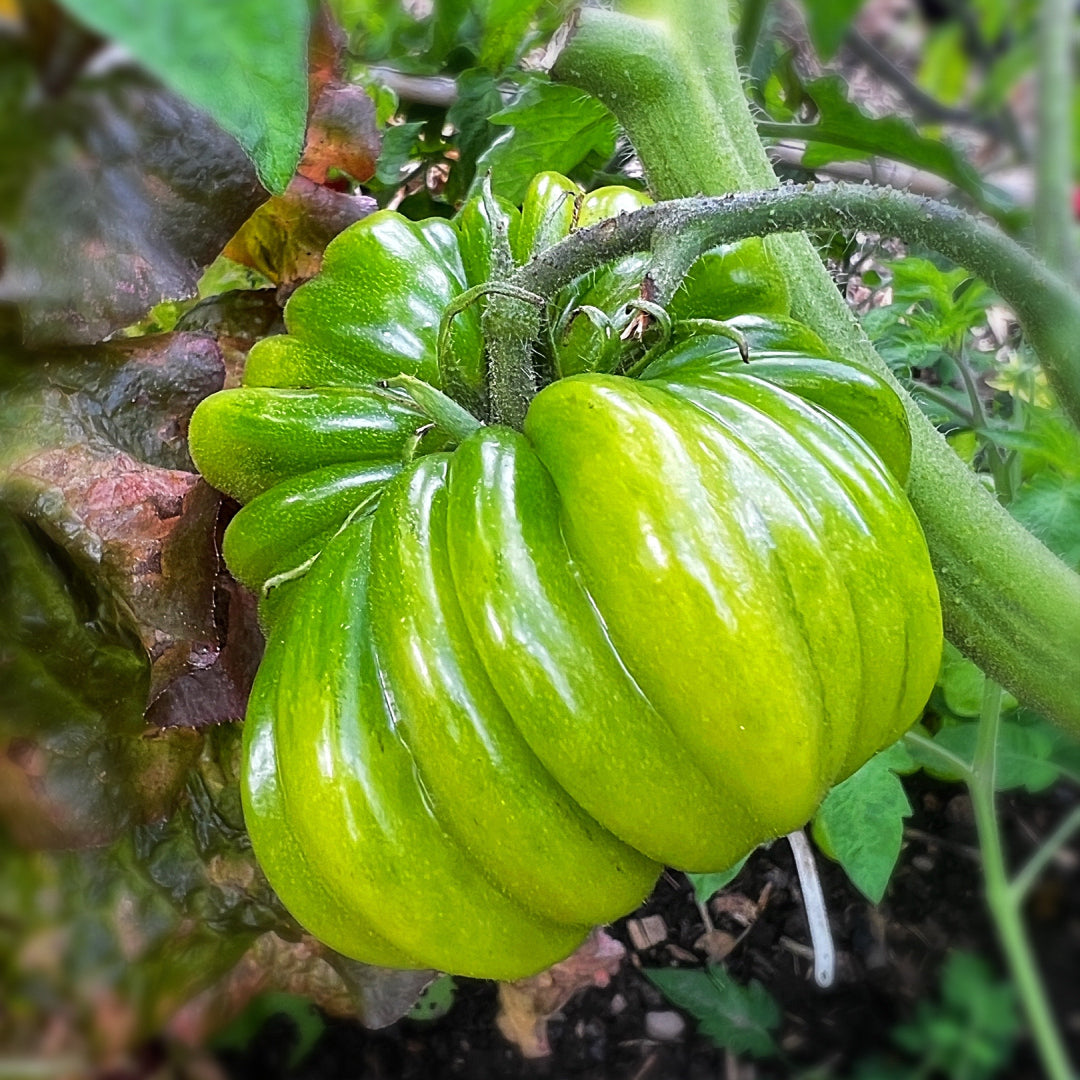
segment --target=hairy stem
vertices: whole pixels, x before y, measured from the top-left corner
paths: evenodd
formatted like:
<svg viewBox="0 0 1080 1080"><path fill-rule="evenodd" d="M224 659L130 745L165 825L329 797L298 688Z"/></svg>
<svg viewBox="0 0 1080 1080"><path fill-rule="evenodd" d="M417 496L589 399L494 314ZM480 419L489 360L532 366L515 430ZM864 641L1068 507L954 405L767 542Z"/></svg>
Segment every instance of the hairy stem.
<svg viewBox="0 0 1080 1080"><path fill-rule="evenodd" d="M1010 518L893 379L905 400L914 443L908 494L922 524L938 577L947 634L955 645L1024 702L1080 732L1080 580ZM581 12L580 21L553 69L554 76L594 93L615 112L639 152L652 191L662 200L777 185L742 92L724 3L701 5L694 0L636 0L631 15L588 9ZM859 326L805 235L770 237L769 248L789 283L793 315L817 331L843 359L892 378ZM1066 406L1080 416L1080 368L1068 347L1080 325L1080 310L1065 284L1048 274L1028 258L1009 262L995 287L1016 297L1019 315L1040 338L1036 344ZM822 203L806 218L793 209L801 198L812 204L815 191L792 192L738 197L748 200L744 232L733 228L728 237L837 225L838 209ZM986 258L977 260L990 271L1008 242L983 225L969 235L971 250L986 244ZM869 213L879 197L860 187L838 218L846 225L858 224L851 208L862 198ZM908 214L918 240L935 224L931 203L922 214ZM865 225L895 235L894 222L883 215ZM643 233L619 252L646 246ZM792 211L790 219L779 221L784 205ZM889 191L887 197L903 202L908 197ZM943 218L960 214L942 207Z"/></svg>

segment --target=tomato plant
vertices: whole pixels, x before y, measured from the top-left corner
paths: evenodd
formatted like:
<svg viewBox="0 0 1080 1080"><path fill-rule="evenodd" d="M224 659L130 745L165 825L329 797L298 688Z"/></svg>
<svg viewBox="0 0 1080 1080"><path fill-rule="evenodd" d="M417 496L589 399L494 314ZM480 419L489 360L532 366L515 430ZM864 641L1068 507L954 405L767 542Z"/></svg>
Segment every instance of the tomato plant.
<svg viewBox="0 0 1080 1080"><path fill-rule="evenodd" d="M79 882L96 933L73 937L63 969L109 972L119 1002L160 983L126 1028L143 1034L240 958L264 972L304 969L308 993L379 1025L406 1013L433 969L513 980L574 954L557 972L609 972L612 956L589 928L633 911L666 865L689 873L712 965L739 944L710 922L708 898L788 833L811 926L815 977L833 979L828 925L804 828L868 899L887 903L916 773L967 785L994 923L1047 1073L1064 1078L1069 1066L1025 938L1021 903L1078 819L1068 812L1027 866L1010 879L993 800L1001 787L1043 790L1078 769L1068 733L1080 729L1080 580L1074 572L1077 450L1080 385L1073 343L1080 328L1060 163L1042 162L1034 235L1056 275L983 220L896 192L816 184L777 188L760 136L794 176L853 153L882 152L941 178L1007 231L1029 219L930 129L864 115L834 79L801 75L760 4L699 9L680 0L574 13L549 76L517 61L562 23L567 5L336 3L334 20L289 0L273 27L246 1L223 9L196 0L136 18L121 0L69 0L78 21L20 0L3 51L4 134L34 165L10 179L0 158L4 372L0 589L14 615L2 629L4 883L0 967L15 985L14 1042L24 1046L41 997L12 940L49 931L51 881ZM716 969L653 979L731 1049L768 1056L780 1014L760 982L745 988ZM892 301L857 323L802 231L839 230L831 255L872 249L859 230L900 238L920 254L885 272ZM1011 307L1042 367L1004 338L992 359L972 342L995 294ZM180 98L139 73L79 67L102 33L117 37ZM1007 1054L1015 1026L1008 990L989 994L980 1067ZM970 120L997 135L1008 68L994 69ZM827 56L844 32L830 6L807 2L812 44ZM941 998L964 1024L963 989L981 968L947 969ZM923 1067L967 1068L952 1028L924 1056ZM925 62L940 75L968 47L941 33ZM116 962L74 953L78 942L115 940ZM109 920L131 910L152 930L134 940ZM11 844L82 850L27 860ZM968 34L998 40L990 4ZM808 143L801 164L785 158L791 138ZM912 1026L896 1028L897 1045L914 1053ZM1027 12L1015 32L1024 43L1038 20Z"/></svg>

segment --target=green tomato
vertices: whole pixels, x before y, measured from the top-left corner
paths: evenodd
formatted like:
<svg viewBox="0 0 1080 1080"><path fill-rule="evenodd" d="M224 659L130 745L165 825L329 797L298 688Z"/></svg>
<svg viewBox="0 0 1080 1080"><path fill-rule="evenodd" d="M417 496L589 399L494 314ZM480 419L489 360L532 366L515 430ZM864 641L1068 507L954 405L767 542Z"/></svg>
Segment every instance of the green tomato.
<svg viewBox="0 0 1080 1080"><path fill-rule="evenodd" d="M451 454L425 455L390 481L376 510L331 540L272 632L249 714L244 784L253 844L272 884L310 931L357 959L499 978L524 976L568 952L592 926L635 908L663 863L700 872L727 867L759 843L805 824L827 790L911 725L934 684L942 638L936 591L920 530L896 480L851 428L813 404L720 358L715 369L642 381L590 374L556 382L534 399L523 433L484 427Z"/></svg>
<svg viewBox="0 0 1080 1080"><path fill-rule="evenodd" d="M257 345L244 386L207 399L191 420L191 453L207 478L245 504L226 532L225 559L241 581L264 591L268 641L245 721L244 809L256 854L281 899L308 930L342 953L370 963L512 980L567 956L592 927L635 908L664 864L702 873L727 868L761 842L806 824L827 790L915 721L937 675L941 618L925 543L902 490L911 447L901 404L887 384L832 359L824 342L782 314L735 316L752 358L745 364L731 339L710 332L678 340L636 380L597 371L613 359L555 350L563 375L533 399L522 432L485 424L456 444L405 397L375 384L401 371L480 402L477 310L459 315L448 359L434 356L441 311L490 268L488 213L474 204L454 224L406 222L375 214L334 241L322 276L297 291L286 314L290 334ZM615 190L584 197L562 177L538 179L520 216L506 215L511 250L523 260L593 216L640 204L642 195ZM618 263L594 273L577 294L613 302L641 274Z"/></svg>

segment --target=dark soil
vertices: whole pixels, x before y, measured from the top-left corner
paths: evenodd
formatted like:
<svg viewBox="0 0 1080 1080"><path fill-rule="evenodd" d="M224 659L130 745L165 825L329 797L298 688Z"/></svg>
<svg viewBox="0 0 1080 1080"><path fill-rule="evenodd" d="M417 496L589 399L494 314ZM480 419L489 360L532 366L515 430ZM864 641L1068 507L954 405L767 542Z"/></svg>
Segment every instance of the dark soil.
<svg viewBox="0 0 1080 1080"><path fill-rule="evenodd" d="M636 952L623 920L609 931L627 947L627 959L608 987L580 992L550 1022L551 1057L528 1061L496 1029L497 990L494 984L459 978L454 1006L438 1021L405 1020L375 1033L350 1022L330 1020L315 1047L290 1071L285 1065L297 1034L288 1017L273 1017L245 1052L222 1052L220 1062L234 1080L322 1080L347 1077L368 1080L435 1080L442 1077L615 1078L630 1080L767 1080L800 1077L848 1077L870 1055L893 1060L899 1077L915 1073L911 1058L894 1047L889 1034L897 1024L911 1021L919 1001L937 1001L939 972L950 950L962 950L983 956L1002 980L1005 972L985 905L969 803L963 789L918 776L907 781L914 809L900 861L883 902L876 909L855 891L839 868L818 858L838 953L837 984L825 992L813 983L805 945L809 942L791 855L786 842L756 853L727 891L756 901L769 888L764 909L725 963L729 973L741 985L757 978L783 1008L778 1055L765 1060L735 1059L696 1031L692 1018L670 1042L646 1036L646 1014L672 1008L638 970L642 967L701 966L704 958L693 949L705 926L685 877L667 873L636 917L660 914L669 932L664 943ZM1034 947L1073 1060L1080 1060L1080 862L1075 845L1053 861L1029 900L1027 916ZM1017 866L1075 802L1075 792L1063 789L1036 796L1002 796L1000 808L1004 840ZM1010 1061L994 1073L999 1077L1033 1080L1042 1074L1026 1036L1019 1037Z"/></svg>

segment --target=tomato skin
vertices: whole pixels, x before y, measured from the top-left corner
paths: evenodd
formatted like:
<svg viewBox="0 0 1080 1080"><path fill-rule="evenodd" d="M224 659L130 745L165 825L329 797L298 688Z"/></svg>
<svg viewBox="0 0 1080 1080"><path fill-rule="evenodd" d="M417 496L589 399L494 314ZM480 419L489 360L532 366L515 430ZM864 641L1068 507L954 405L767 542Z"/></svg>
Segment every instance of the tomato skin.
<svg viewBox="0 0 1080 1080"><path fill-rule="evenodd" d="M475 976L507 979L544 968L568 953L588 934L589 926L557 924L525 909L487 876L433 814L381 687L367 617L371 520L365 518L336 537L297 589L271 634L247 723L243 783L253 845L270 882L298 916L303 904L306 927L345 954L370 962L406 967L435 967ZM318 897L313 902L291 858L298 848L317 875ZM380 951L367 945L372 934Z"/></svg>
<svg viewBox="0 0 1080 1080"><path fill-rule="evenodd" d="M379 211L341 233L326 249L322 273L296 290L286 305L285 316L289 334L266 338L251 349L243 377L246 386L312 387L365 385L406 373L439 386L436 346L441 318L446 306L468 287L456 229L440 218L416 223L390 211ZM463 373L468 386L478 392L483 380L483 354L478 311L474 308L455 319L452 340L453 365Z"/></svg>
<svg viewBox="0 0 1080 1080"><path fill-rule="evenodd" d="M803 826L827 791L915 721L938 673L941 617L925 542L903 492L911 446L902 407L889 386L830 357L825 343L779 311L730 319L749 345L749 364L723 334L681 336L635 380L603 371L619 358L594 325L579 319L548 358L559 377L533 398L522 432L485 424L456 445L405 398L375 384L403 371L480 404L477 309L459 315L444 371L435 360L436 314L490 268L490 219L476 203L455 222L413 223L375 214L334 241L322 276L296 292L286 316L290 334L256 346L244 387L208 398L191 420L191 453L209 480L245 504L226 534L226 559L239 579L270 594L261 608L269 638L246 718L243 799L255 853L285 904L308 930L344 954L372 963L513 980L566 956L594 925L635 908L664 864L695 871L725 870L759 843ZM522 260L598 215L640 205L645 197L622 189L583 196L564 177L542 176L519 218L507 211L510 248ZM638 285L646 263L636 257L597 270L561 299L615 310Z"/></svg>
<svg viewBox="0 0 1080 1080"><path fill-rule="evenodd" d="M724 831L715 829L715 808L721 796L667 724L657 714L612 651L606 631L563 541L559 498L551 477L524 436L505 428L487 428L464 442L451 458L446 540L456 589L470 601L461 608L475 649L523 737L556 781L593 817L646 855L690 868L720 864L730 856Z"/></svg>
<svg viewBox="0 0 1080 1080"><path fill-rule="evenodd" d="M425 417L406 401L374 389L334 387L314 389L243 387L221 391L201 401L193 414L189 430L189 449L201 473L210 483L243 504L285 480L321 467L352 462L400 460L405 448L425 424Z"/></svg>
<svg viewBox="0 0 1080 1080"><path fill-rule="evenodd" d="M297 568L321 551L349 517L359 511L376 496L401 467L397 462L379 461L373 464L351 461L301 473L276 484L247 503L230 521L222 540L222 553L233 576L253 591L260 592L269 579Z"/></svg>

